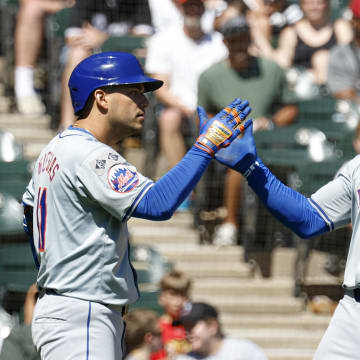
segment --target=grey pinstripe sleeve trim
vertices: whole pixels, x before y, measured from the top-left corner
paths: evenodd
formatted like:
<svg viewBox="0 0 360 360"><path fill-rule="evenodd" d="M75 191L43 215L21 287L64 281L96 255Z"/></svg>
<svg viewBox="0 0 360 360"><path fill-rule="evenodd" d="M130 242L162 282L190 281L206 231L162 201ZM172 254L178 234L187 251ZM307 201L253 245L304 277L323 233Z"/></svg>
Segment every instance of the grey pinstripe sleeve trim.
<svg viewBox="0 0 360 360"><path fill-rule="evenodd" d="M327 225L329 229L329 231L333 231L334 229L334 225L333 223L326 214L319 204L314 201L313 199L309 198L308 199L308 200L311 205L319 214L323 219Z"/></svg>
<svg viewBox="0 0 360 360"><path fill-rule="evenodd" d="M124 221L127 221L131 216L133 212L143 197L152 186L154 186L154 183L152 182L147 183L145 186L138 195L134 201L131 206L126 213L124 219Z"/></svg>

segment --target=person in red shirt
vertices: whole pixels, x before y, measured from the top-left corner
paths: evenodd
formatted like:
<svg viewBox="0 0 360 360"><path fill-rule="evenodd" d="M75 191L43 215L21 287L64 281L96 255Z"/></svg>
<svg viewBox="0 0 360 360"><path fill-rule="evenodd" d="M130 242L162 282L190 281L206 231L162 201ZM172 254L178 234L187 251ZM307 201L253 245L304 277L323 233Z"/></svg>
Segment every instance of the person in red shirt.
<svg viewBox="0 0 360 360"><path fill-rule="evenodd" d="M177 270L172 270L161 279L160 284L160 288L159 303L164 310L164 314L159 318L159 323L162 333L162 339L164 346L162 350L152 354L151 360L157 360L164 359L171 360L175 355L187 353L190 349L190 346L186 339L186 335L184 327L179 323L179 319L182 314L184 309L189 302L191 286L191 281L185 273Z"/></svg>

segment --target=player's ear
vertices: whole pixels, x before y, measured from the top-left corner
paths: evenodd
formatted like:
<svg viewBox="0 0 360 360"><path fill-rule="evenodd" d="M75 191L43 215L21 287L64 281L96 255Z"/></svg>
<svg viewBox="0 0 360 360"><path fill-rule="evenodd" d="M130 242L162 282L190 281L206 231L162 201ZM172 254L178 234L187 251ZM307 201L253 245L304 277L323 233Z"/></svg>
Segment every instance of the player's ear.
<svg viewBox="0 0 360 360"><path fill-rule="evenodd" d="M101 111L108 110L108 98L106 95L108 94L102 89L96 89L94 92L94 98L95 102Z"/></svg>

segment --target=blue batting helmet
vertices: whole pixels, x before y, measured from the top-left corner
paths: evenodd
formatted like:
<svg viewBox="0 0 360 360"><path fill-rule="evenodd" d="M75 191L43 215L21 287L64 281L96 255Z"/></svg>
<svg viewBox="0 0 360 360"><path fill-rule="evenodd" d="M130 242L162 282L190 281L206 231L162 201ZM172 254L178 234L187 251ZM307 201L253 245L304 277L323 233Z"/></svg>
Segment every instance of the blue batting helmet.
<svg viewBox="0 0 360 360"><path fill-rule="evenodd" d="M163 85L163 81L146 76L139 62L135 56L129 53L121 52L105 52L92 55L81 61L74 69L70 77L68 85L69 85L73 108L76 115L84 108L89 97L93 91L101 87L113 85L138 84L143 84L145 92L157 90Z"/></svg>

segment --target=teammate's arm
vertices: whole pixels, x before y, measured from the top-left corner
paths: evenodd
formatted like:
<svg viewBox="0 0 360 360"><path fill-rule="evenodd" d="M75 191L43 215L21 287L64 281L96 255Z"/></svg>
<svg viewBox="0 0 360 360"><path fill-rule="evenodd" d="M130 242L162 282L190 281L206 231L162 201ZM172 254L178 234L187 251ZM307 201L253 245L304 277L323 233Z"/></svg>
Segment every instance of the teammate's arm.
<svg viewBox="0 0 360 360"><path fill-rule="evenodd" d="M237 137L242 129L238 126L246 117L251 111L247 101L236 100L213 118L208 121L206 115L203 111L199 111L200 127L200 135L195 144L178 164L155 183L147 192L143 197L131 216L155 220L164 220L169 219L177 208L185 199L196 185L202 175L207 167L214 154L222 147L228 146L233 139Z"/></svg>
<svg viewBox="0 0 360 360"><path fill-rule="evenodd" d="M285 185L274 176L271 172L261 161L257 155L256 148L252 132L252 124L250 124L245 131L243 139L236 139L229 148L220 150L215 156L216 159L225 165L243 174L247 180L249 185L264 204L276 218L302 238L306 238L323 233L332 229L333 225L324 213L321 217L320 212L315 209L316 203L290 188Z"/></svg>

